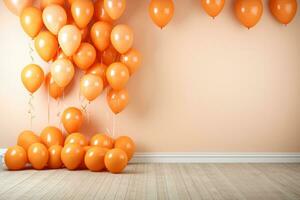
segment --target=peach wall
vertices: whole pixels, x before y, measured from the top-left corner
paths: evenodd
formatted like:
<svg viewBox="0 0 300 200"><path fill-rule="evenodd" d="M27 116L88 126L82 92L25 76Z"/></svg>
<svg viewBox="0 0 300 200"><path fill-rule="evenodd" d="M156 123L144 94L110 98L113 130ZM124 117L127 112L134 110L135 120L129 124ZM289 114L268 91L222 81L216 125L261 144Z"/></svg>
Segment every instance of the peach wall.
<svg viewBox="0 0 300 200"><path fill-rule="evenodd" d="M131 102L127 109L115 118L115 135L127 134L134 138L140 152L183 152L187 151L224 152L300 152L300 17L299 11L296 18L288 27L278 24L271 16L265 4L264 14L259 24L249 31L239 24L232 11L232 1L227 1L223 12L213 21L204 12L197 0L176 0L176 11L173 21L161 32L148 18L147 7L148 0L128 0L128 7L122 20L132 26L135 32L134 46L144 54L144 62L140 71L132 77L128 86L131 97ZM23 67L30 62L28 45L29 39L23 32L17 18L8 12L1 1L0 6L0 79L1 83L0 97L1 101L0 108L0 147L6 147L15 143L17 136L21 130L30 128L27 102L29 97L20 80L20 73ZM90 135L108 129L112 132L113 117L105 102L104 94L89 106L90 124L86 120L83 132ZM58 106L54 100L50 100L50 124L58 125L57 111L72 105L79 106L78 93L78 78L81 74L77 72L77 78L66 94L64 101ZM44 87L35 94L34 103L36 117L33 121L33 130L39 132L47 123L47 95ZM49 71L49 67L34 54L36 62L41 64L45 71Z"/></svg>

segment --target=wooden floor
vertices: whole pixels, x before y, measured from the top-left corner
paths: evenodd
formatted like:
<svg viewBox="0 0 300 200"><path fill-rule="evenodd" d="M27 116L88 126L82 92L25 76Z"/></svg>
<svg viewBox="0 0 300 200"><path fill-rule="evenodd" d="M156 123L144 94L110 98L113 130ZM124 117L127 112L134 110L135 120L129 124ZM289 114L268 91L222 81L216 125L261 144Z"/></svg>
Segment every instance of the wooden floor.
<svg viewBox="0 0 300 200"><path fill-rule="evenodd" d="M12 172L4 169L0 169L0 199L95 199L135 199L139 200L146 199L169 199L173 200L177 199L181 200L188 199L226 199L230 200L239 199L263 200L276 199L300 199L300 164L130 164L123 174L111 174L106 172L98 173L94 173L87 171L49 170L40 171L28 170Z"/></svg>

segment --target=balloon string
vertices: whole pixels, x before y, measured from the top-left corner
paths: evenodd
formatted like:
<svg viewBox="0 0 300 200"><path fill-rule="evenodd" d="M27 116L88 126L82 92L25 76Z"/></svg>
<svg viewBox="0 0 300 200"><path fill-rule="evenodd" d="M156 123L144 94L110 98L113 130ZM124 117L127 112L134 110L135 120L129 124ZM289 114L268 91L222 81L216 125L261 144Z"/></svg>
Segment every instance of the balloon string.
<svg viewBox="0 0 300 200"><path fill-rule="evenodd" d="M113 125L112 130L112 136L115 137L116 121L116 117L114 113L113 115L112 119L113 117L112 121Z"/></svg>
<svg viewBox="0 0 300 200"><path fill-rule="evenodd" d="M28 43L29 49L29 54L31 62L33 63L34 61L33 53L34 51L31 45L31 41L32 41L31 39Z"/></svg>
<svg viewBox="0 0 300 200"><path fill-rule="evenodd" d="M32 93L28 94L30 95L28 103L29 108L28 113L30 117L30 129L32 129L33 120L35 116L34 115L34 109L33 102L32 104L33 98L34 98Z"/></svg>
<svg viewBox="0 0 300 200"><path fill-rule="evenodd" d="M48 96L47 100L48 106L47 104L48 114L47 112L48 116L47 115L48 119L47 117L48 125L50 124L50 98L49 91L50 87L48 84L47 98Z"/></svg>

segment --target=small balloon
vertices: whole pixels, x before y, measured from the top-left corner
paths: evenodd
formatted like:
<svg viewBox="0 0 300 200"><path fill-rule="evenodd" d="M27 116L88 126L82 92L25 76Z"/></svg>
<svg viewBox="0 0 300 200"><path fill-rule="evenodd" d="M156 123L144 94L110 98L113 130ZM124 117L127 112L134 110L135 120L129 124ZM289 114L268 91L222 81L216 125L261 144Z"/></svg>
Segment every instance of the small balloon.
<svg viewBox="0 0 300 200"><path fill-rule="evenodd" d="M126 0L104 0L104 8L105 10L112 19L115 20L121 17L124 12L126 8Z"/></svg>
<svg viewBox="0 0 300 200"><path fill-rule="evenodd" d="M128 161L127 155L123 150L115 148L110 150L105 154L105 158L104 159L106 168L112 173L118 173L122 172L127 165Z"/></svg>
<svg viewBox="0 0 300 200"><path fill-rule="evenodd" d="M103 89L103 83L102 79L98 76L91 74L87 74L83 76L80 81L80 91L83 96L89 101L92 101L98 97L101 93Z"/></svg>
<svg viewBox="0 0 300 200"><path fill-rule="evenodd" d="M63 27L59 30L58 37L59 44L63 51L67 56L72 56L78 49L80 45L81 41L81 33L79 29L74 25L67 25Z"/></svg>
<svg viewBox="0 0 300 200"><path fill-rule="evenodd" d="M279 22L286 25L290 23L292 21L296 14L297 10L297 0L270 0L269 3L269 7L272 14Z"/></svg>
<svg viewBox="0 0 300 200"><path fill-rule="evenodd" d="M94 5L94 9L95 9L94 15L97 21L102 21L110 23L113 23L114 20L108 15L104 8L104 0L97 0Z"/></svg>
<svg viewBox="0 0 300 200"><path fill-rule="evenodd" d="M65 145L70 144L76 144L81 146L84 147L88 145L88 141L84 135L80 133L73 133L69 135L68 135L65 141Z"/></svg>
<svg viewBox="0 0 300 200"><path fill-rule="evenodd" d="M90 31L90 36L93 43L96 48L100 51L104 51L109 46L110 42L110 37L112 29L112 25L106 22L99 21L95 23L94 24Z"/></svg>
<svg viewBox="0 0 300 200"><path fill-rule="evenodd" d="M128 68L130 73L130 75L134 74L139 68L141 64L142 60L142 56L140 52L135 49L131 49L126 53L120 56L120 62L124 63Z"/></svg>
<svg viewBox="0 0 300 200"><path fill-rule="evenodd" d="M124 110L128 104L129 100L129 96L128 92L126 88L123 89L118 91L112 89L111 88L107 94L107 101L110 108L115 114L117 114Z"/></svg>
<svg viewBox="0 0 300 200"><path fill-rule="evenodd" d="M58 44L57 39L53 34L48 31L41 31L34 40L35 48L40 57L47 62L54 58L58 49Z"/></svg>
<svg viewBox="0 0 300 200"><path fill-rule="evenodd" d="M115 142L115 148L121 149L127 154L128 160L129 162L133 156L133 155L135 151L135 144L131 138L127 136L121 136L117 138Z"/></svg>
<svg viewBox="0 0 300 200"><path fill-rule="evenodd" d="M69 107L64 111L62 115L61 120L64 126L64 127L68 133L73 133L78 131L81 127L83 123L83 115L81 111L77 108L73 107Z"/></svg>
<svg viewBox="0 0 300 200"><path fill-rule="evenodd" d="M83 161L84 159L84 148L77 144L66 144L63 148L61 152L61 159L65 167L70 170L74 170L78 168Z"/></svg>
<svg viewBox="0 0 300 200"><path fill-rule="evenodd" d="M149 5L149 14L152 20L156 25L162 29L164 27L170 22L173 17L174 13L174 5L173 0L151 0L150 4Z"/></svg>
<svg viewBox="0 0 300 200"><path fill-rule="evenodd" d="M89 23L93 16L94 12L94 8L93 1L91 0L76 0L72 2L71 7L71 12L74 20L77 26L81 29L86 27Z"/></svg>
<svg viewBox="0 0 300 200"><path fill-rule="evenodd" d="M128 68L124 64L120 62L118 62L111 64L108 68L106 74L107 79L111 87L115 90L119 90L123 89L126 85L129 79L129 73Z"/></svg>
<svg viewBox="0 0 300 200"><path fill-rule="evenodd" d="M40 135L41 141L44 145L48 148L54 145L63 145L64 141L64 138L62 133L58 128L51 126L47 126L49 127L44 128L41 133Z"/></svg>
<svg viewBox="0 0 300 200"><path fill-rule="evenodd" d="M203 8L206 12L209 15L214 18L221 12L224 6L225 2L225 0L201 0L201 4Z"/></svg>
<svg viewBox="0 0 300 200"><path fill-rule="evenodd" d="M52 4L54 4L64 7L65 5L65 0L40 0L40 5L41 9L43 9Z"/></svg>
<svg viewBox="0 0 300 200"><path fill-rule="evenodd" d="M3 0L7 8L14 14L18 16L20 15L25 8L31 6L33 2L33 0Z"/></svg>
<svg viewBox="0 0 300 200"><path fill-rule="evenodd" d="M42 84L44 80L44 73L42 69L38 65L34 64L29 64L31 65L28 65L23 69L21 73L21 77L23 84L27 90L31 93L33 93L39 89Z"/></svg>
<svg viewBox="0 0 300 200"><path fill-rule="evenodd" d="M103 84L103 88L105 88L108 84L106 77L106 74L107 66L104 64L96 62L97 63L95 63L90 67L86 73L87 74L92 74L98 76L102 79Z"/></svg>
<svg viewBox="0 0 300 200"><path fill-rule="evenodd" d="M119 53L123 54L125 53L133 46L134 35L132 30L128 25L120 24L114 27L111 33L111 42L114 47Z"/></svg>
<svg viewBox="0 0 300 200"><path fill-rule="evenodd" d="M91 146L97 146L102 148L111 149L114 147L114 142L113 138L112 138L108 135L104 133L100 133L96 134L91 138L90 143Z"/></svg>
<svg viewBox="0 0 300 200"><path fill-rule="evenodd" d="M16 146L9 147L6 152L4 157L4 161L6 166L9 170L20 170L24 169L27 162L27 155L25 149L20 146L16 145Z"/></svg>
<svg viewBox="0 0 300 200"><path fill-rule="evenodd" d="M97 172L101 171L104 169L105 169L104 159L105 155L108 150L104 148L98 147L90 147L87 151L85 155L84 161L87 168L92 171Z"/></svg>
<svg viewBox="0 0 300 200"><path fill-rule="evenodd" d="M57 99L63 95L64 89L64 88L59 86L54 80L52 77L51 73L48 73L47 77L46 78L46 86L49 94L52 98Z"/></svg>
<svg viewBox="0 0 300 200"><path fill-rule="evenodd" d="M48 150L43 144L39 143L35 143L31 145L30 146L28 150L28 159L34 169L40 170L45 168L48 162L49 157L49 153Z"/></svg>
<svg viewBox="0 0 300 200"><path fill-rule="evenodd" d="M108 45L110 46L101 53L103 54L100 54L100 61L104 63L104 64L108 66L115 62L116 62L120 61L118 59L120 55L117 51L113 46L114 45Z"/></svg>
<svg viewBox="0 0 300 200"><path fill-rule="evenodd" d="M32 7L26 7L22 12L20 18L21 25L24 31L32 38L36 37L39 33L43 27L42 13L38 8Z"/></svg>
<svg viewBox="0 0 300 200"><path fill-rule="evenodd" d="M43 21L46 27L52 34L57 35L59 31L62 27L66 25L67 21L67 15L63 7L55 4L52 4L48 6L43 10Z"/></svg>
<svg viewBox="0 0 300 200"><path fill-rule="evenodd" d="M61 168L63 164L61 160L61 152L63 147L60 145L53 145L48 149L49 153L49 157L48 164L47 164L50 169L57 169Z"/></svg>
<svg viewBox="0 0 300 200"><path fill-rule="evenodd" d="M58 59L51 64L51 74L56 84L60 87L66 87L72 80L74 76L75 72L72 62L67 59Z"/></svg>
<svg viewBox="0 0 300 200"><path fill-rule="evenodd" d="M18 137L17 142L17 144L23 148L27 152L28 149L30 145L36 143L40 143L41 141L39 137L33 132L28 130L24 130L26 131L21 132Z"/></svg>
<svg viewBox="0 0 300 200"><path fill-rule="evenodd" d="M96 58L96 51L92 44L86 43L81 43L80 47L79 48L75 54L73 56L73 60L76 66L81 69L84 70L86 70L95 62Z"/></svg>

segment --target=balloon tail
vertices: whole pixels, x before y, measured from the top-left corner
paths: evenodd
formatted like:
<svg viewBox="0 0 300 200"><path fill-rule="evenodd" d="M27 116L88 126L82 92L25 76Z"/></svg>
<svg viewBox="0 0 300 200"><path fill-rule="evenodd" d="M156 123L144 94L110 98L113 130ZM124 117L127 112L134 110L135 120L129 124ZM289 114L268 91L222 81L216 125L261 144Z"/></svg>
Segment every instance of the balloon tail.
<svg viewBox="0 0 300 200"><path fill-rule="evenodd" d="M32 101L33 103L33 98L34 98L32 93L28 94L30 95L28 103L28 107L29 107L28 113L30 117L30 129L32 129L33 125L32 127L34 116L35 118L34 113L34 107Z"/></svg>

